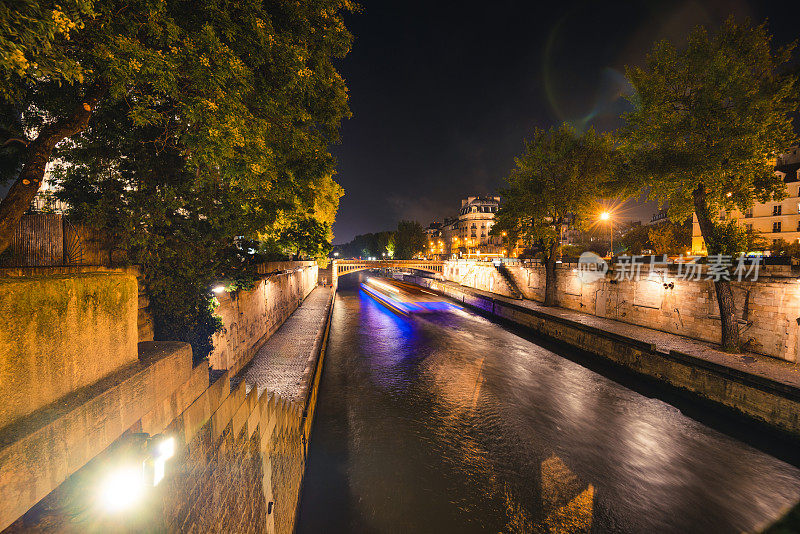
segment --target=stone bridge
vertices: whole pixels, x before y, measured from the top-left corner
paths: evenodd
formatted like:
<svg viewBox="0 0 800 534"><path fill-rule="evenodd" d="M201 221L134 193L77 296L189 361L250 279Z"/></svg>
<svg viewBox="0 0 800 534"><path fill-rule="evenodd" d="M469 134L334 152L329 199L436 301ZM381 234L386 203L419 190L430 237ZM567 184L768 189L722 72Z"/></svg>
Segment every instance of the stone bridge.
<svg viewBox="0 0 800 534"><path fill-rule="evenodd" d="M334 281L341 275L368 269L381 268L393 270L408 270L413 269L442 274L445 262L433 260L365 260L346 259L332 261L332 278Z"/></svg>

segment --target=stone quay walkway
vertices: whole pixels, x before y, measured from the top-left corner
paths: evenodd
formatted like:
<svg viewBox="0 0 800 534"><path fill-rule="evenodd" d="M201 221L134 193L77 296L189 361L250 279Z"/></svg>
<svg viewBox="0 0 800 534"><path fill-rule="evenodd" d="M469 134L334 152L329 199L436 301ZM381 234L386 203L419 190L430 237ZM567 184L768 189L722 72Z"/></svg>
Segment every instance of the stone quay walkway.
<svg viewBox="0 0 800 534"><path fill-rule="evenodd" d="M324 336L327 318L332 302L331 287L317 286L306 298L303 302L266 342L247 365L232 379L231 388L235 387L244 379L248 393L254 387L258 387L258 396L265 390L282 398L303 405L313 374Z"/></svg>
<svg viewBox="0 0 800 534"><path fill-rule="evenodd" d="M539 314L552 316L655 345L658 351L667 353L675 351L708 363L729 369L733 372L763 379L800 391L800 367L795 363L753 353L730 354L721 350L718 345L689 338L683 336L563 308L547 307L528 299L519 300L479 290L448 281L445 285L489 299L527 308Z"/></svg>

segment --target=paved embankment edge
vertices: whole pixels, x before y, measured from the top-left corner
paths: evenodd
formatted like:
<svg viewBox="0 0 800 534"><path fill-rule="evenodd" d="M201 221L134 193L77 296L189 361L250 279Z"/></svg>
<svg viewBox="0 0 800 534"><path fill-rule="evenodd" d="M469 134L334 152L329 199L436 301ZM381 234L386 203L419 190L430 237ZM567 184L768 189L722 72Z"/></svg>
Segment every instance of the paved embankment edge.
<svg viewBox="0 0 800 534"><path fill-rule="evenodd" d="M307 459L309 445L318 396L318 392L322 374L335 302L336 290L335 285L331 290L329 303L325 321L320 326L315 345L315 349L306 369L301 384L301 390L305 396L304 406L300 425L303 438L303 456ZM292 524L297 525L297 517L302 499L305 476L303 476L300 482L299 494L295 509L295 520Z"/></svg>
<svg viewBox="0 0 800 534"><path fill-rule="evenodd" d="M525 327L537 334L579 349L590 354L602 357L637 373L651 377L677 388L688 391L704 399L730 408L742 414L794 435L800 435L800 388L752 374L676 350L660 351L655 344L611 332L517 304L504 298L490 296L456 284L416 277L406 276L404 280L438 292L486 315Z"/></svg>

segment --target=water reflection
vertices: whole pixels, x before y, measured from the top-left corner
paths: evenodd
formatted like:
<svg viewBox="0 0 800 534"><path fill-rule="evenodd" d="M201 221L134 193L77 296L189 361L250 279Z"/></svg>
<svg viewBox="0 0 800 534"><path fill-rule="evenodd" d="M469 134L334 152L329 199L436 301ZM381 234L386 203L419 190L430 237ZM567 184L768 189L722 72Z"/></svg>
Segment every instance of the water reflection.
<svg viewBox="0 0 800 534"><path fill-rule="evenodd" d="M648 398L469 312L401 318L362 293L342 292L337 298L297 532L735 532L755 530L780 516L800 495L800 470L786 463L688 417L662 400Z"/></svg>

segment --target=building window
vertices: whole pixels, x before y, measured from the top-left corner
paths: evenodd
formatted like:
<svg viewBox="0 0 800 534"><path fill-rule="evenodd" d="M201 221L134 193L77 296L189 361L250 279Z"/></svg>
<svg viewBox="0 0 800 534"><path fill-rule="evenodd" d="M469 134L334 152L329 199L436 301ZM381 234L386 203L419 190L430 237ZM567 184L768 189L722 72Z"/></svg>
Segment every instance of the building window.
<svg viewBox="0 0 800 534"><path fill-rule="evenodd" d="M773 233L776 233L781 232L781 222L774 222L773 225Z"/></svg>
<svg viewBox="0 0 800 534"><path fill-rule="evenodd" d="M780 205L775 205L777 206L773 206L773 216L777 216L782 214L782 206Z"/></svg>

